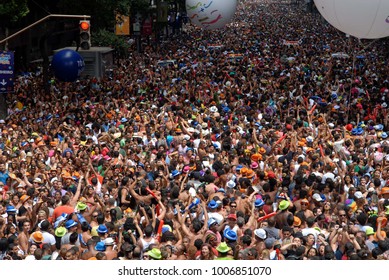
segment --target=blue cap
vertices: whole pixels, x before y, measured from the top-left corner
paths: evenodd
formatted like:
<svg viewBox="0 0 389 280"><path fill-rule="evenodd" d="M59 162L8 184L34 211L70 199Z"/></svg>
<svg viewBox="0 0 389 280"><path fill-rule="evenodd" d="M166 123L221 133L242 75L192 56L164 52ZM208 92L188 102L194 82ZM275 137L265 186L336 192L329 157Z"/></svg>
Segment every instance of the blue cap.
<svg viewBox="0 0 389 280"><path fill-rule="evenodd" d="M98 251L105 251L106 249L105 243L101 241L99 243L98 241L95 247L95 250Z"/></svg>
<svg viewBox="0 0 389 280"><path fill-rule="evenodd" d="M97 229L97 231L99 234L103 234L108 233L108 230L106 226L102 224L103 225L99 225Z"/></svg>
<svg viewBox="0 0 389 280"><path fill-rule="evenodd" d="M78 223L71 219L69 220L65 223L65 228L68 229L72 227L77 226Z"/></svg>
<svg viewBox="0 0 389 280"><path fill-rule="evenodd" d="M211 200L208 204L208 207L211 209L215 209L219 206L218 205L215 200Z"/></svg>
<svg viewBox="0 0 389 280"><path fill-rule="evenodd" d="M9 213L16 213L17 209L13 206L12 205L8 205L7 207L6 205L6 212Z"/></svg>
<svg viewBox="0 0 389 280"><path fill-rule="evenodd" d="M213 225L218 224L218 223L214 218L210 218L208 221L208 228L212 226Z"/></svg>
<svg viewBox="0 0 389 280"><path fill-rule="evenodd" d="M181 174L182 173L177 170L173 170L171 174L174 178L175 177Z"/></svg>
<svg viewBox="0 0 389 280"><path fill-rule="evenodd" d="M264 205L266 203L261 199L259 198L255 200L255 205L254 203L255 207L260 207Z"/></svg>
<svg viewBox="0 0 389 280"><path fill-rule="evenodd" d="M228 228L226 228L223 233L224 237L229 240L234 241L238 240L237 239L237 235L236 232Z"/></svg>

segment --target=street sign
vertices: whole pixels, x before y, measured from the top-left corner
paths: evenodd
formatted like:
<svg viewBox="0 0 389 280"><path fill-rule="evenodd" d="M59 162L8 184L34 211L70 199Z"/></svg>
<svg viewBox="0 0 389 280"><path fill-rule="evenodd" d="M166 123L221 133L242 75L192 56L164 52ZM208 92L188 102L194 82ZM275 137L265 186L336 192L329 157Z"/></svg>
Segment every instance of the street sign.
<svg viewBox="0 0 389 280"><path fill-rule="evenodd" d="M0 93L12 92L14 89L14 53L11 51L4 51L0 53Z"/></svg>

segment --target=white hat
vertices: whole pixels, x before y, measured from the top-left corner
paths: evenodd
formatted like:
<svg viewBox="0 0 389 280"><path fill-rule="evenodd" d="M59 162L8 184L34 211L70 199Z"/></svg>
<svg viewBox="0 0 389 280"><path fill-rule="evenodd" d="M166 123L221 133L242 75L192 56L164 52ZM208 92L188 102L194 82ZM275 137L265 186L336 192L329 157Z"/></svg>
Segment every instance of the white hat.
<svg viewBox="0 0 389 280"><path fill-rule="evenodd" d="M233 180L229 180L227 183L227 187L229 188L233 188L237 185L236 184Z"/></svg>
<svg viewBox="0 0 389 280"><path fill-rule="evenodd" d="M205 136L209 135L209 131L207 130L202 130L203 137L204 136Z"/></svg>
<svg viewBox="0 0 389 280"><path fill-rule="evenodd" d="M358 199L359 199L364 197L362 193L363 192L358 191L354 193L354 196Z"/></svg>
<svg viewBox="0 0 389 280"><path fill-rule="evenodd" d="M312 141L313 143L313 139L314 140L312 136L307 136L309 137L306 137L307 142L311 143Z"/></svg>
<svg viewBox="0 0 389 280"><path fill-rule="evenodd" d="M113 238L109 237L104 240L104 244L107 246L111 246L114 245L114 241Z"/></svg>
<svg viewBox="0 0 389 280"><path fill-rule="evenodd" d="M219 112L218 111L218 110L216 106L212 106L212 108L211 106L209 110L213 113Z"/></svg>
<svg viewBox="0 0 389 280"><path fill-rule="evenodd" d="M52 184L56 181L58 181L58 179L59 178L55 177L51 179L50 182Z"/></svg>
<svg viewBox="0 0 389 280"><path fill-rule="evenodd" d="M32 181L35 183L40 183L38 184L42 183L42 180L38 177L37 177Z"/></svg>
<svg viewBox="0 0 389 280"><path fill-rule="evenodd" d="M254 233L258 238L265 239L267 238L267 235L265 230L261 228L257 229L254 232Z"/></svg>
<svg viewBox="0 0 389 280"><path fill-rule="evenodd" d="M4 119L0 119L0 124L5 124L5 123Z"/></svg>
<svg viewBox="0 0 389 280"><path fill-rule="evenodd" d="M319 194L317 193L316 193L311 197L318 202L324 201L323 200Z"/></svg>

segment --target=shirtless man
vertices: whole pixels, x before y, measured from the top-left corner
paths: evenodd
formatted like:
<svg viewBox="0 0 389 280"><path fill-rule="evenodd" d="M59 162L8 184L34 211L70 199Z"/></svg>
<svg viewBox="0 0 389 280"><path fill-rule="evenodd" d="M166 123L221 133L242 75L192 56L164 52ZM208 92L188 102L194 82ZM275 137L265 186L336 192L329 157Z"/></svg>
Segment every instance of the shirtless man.
<svg viewBox="0 0 389 280"><path fill-rule="evenodd" d="M106 249L105 253L107 258L107 260L112 260L117 258L118 257L118 253L116 247L115 245L114 247L114 240L112 238L108 237L109 238L105 239L105 243Z"/></svg>
<svg viewBox="0 0 389 280"><path fill-rule="evenodd" d="M29 231L31 229L31 225L29 221L24 221L23 224L23 231L18 235L18 239L20 246L20 247L24 252L27 256L28 252L29 240L30 236Z"/></svg>
<svg viewBox="0 0 389 280"><path fill-rule="evenodd" d="M202 201L201 206L204 210L204 223L202 227L200 229L200 225L195 223L195 226L193 223L188 227L190 228L187 227L181 214L180 213L180 209L178 205L176 205L177 217L183 231L184 235L188 237L190 241L190 246L194 245L194 241L197 239L203 239L203 236L207 229L208 225L207 226L208 220L208 214L206 210L206 206L204 201ZM184 215L185 217L188 210L186 209Z"/></svg>

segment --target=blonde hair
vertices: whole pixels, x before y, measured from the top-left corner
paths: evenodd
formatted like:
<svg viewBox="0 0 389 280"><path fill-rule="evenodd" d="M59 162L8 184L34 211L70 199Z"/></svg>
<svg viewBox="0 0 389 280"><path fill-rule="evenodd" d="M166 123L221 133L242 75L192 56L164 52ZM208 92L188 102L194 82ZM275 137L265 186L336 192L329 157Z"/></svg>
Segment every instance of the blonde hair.
<svg viewBox="0 0 389 280"><path fill-rule="evenodd" d="M270 251L268 249L264 249L261 254L261 260L270 260Z"/></svg>

